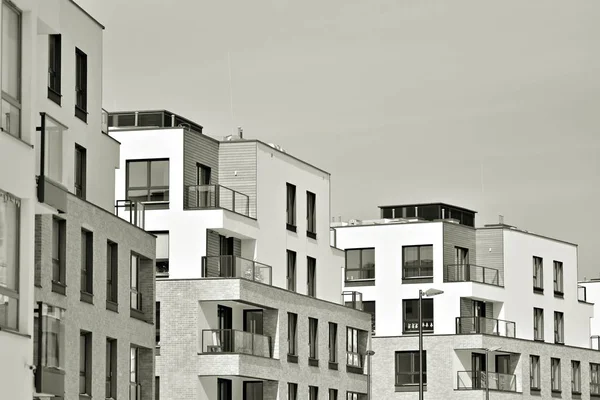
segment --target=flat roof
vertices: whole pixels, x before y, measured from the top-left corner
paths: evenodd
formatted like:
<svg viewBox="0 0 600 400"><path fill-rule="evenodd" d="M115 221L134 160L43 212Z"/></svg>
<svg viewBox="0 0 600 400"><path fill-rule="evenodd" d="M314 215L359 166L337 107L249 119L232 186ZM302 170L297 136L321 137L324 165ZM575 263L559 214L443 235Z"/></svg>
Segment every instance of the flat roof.
<svg viewBox="0 0 600 400"><path fill-rule="evenodd" d="M480 230L501 229L506 230L512 232L516 232L533 236L561 243L566 244L573 246L578 247L578 244L559 239L539 234L525 230L519 228L514 226L503 224L493 224L491 225L489 224L482 227L478 227L475 229Z"/></svg>
<svg viewBox="0 0 600 400"><path fill-rule="evenodd" d="M464 211L470 212L473 213L477 213L477 211L471 210L463 207L452 205L447 203L439 202L434 202L430 203L414 203L406 204L388 205L378 206L378 208L391 208L402 207L421 206L425 206L438 205L450 207Z"/></svg>

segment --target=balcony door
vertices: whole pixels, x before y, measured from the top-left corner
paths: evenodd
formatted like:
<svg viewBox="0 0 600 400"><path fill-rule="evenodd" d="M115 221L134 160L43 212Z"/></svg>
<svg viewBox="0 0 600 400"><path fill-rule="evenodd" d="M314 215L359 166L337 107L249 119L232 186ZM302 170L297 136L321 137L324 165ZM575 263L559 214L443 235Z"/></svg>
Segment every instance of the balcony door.
<svg viewBox="0 0 600 400"><path fill-rule="evenodd" d="M262 335L263 333L263 310L244 310L243 317L243 329L245 332L249 332Z"/></svg>
<svg viewBox="0 0 600 400"><path fill-rule="evenodd" d="M473 312L475 332L478 333L486 333L486 306L485 302L481 301L473 300Z"/></svg>
<svg viewBox="0 0 600 400"><path fill-rule="evenodd" d="M211 184L211 168L207 166L197 163L197 180L196 184L199 186L205 186ZM205 208L209 207L214 206L211 201L211 187L203 187L198 189L198 206L201 208Z"/></svg>
<svg viewBox="0 0 600 400"><path fill-rule="evenodd" d="M220 277L235 277L234 264L234 244L233 237L226 237L222 235L219 235L219 244L220 266Z"/></svg>
<svg viewBox="0 0 600 400"><path fill-rule="evenodd" d="M232 309L229 307L218 305L217 313L218 319L218 326L221 345L222 351L227 352L233 352L233 343L232 320Z"/></svg>
<svg viewBox="0 0 600 400"><path fill-rule="evenodd" d="M473 352L472 355L472 381L473 389L480 389L485 388L485 383L486 373L487 369L485 363L485 354Z"/></svg>

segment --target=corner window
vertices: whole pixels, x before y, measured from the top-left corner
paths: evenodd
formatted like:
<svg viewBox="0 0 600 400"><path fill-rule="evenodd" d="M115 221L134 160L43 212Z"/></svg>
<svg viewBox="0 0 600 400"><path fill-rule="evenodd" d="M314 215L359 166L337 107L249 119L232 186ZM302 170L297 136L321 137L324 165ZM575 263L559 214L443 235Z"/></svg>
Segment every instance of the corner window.
<svg viewBox="0 0 600 400"><path fill-rule="evenodd" d="M361 249L349 249L345 251L345 281L370 280L375 280L375 248L363 248Z"/></svg>
<svg viewBox="0 0 600 400"><path fill-rule="evenodd" d="M316 259L311 257L307 257L307 295L311 297L316 297Z"/></svg>
<svg viewBox="0 0 600 400"><path fill-rule="evenodd" d="M403 334L412 333L419 333L419 308L419 299L405 299L403 302ZM433 299L422 299L422 330L426 333L434 333L434 316Z"/></svg>
<svg viewBox="0 0 600 400"><path fill-rule="evenodd" d="M75 182L74 186L75 190L75 195L82 199L86 199L86 173L87 155L86 149L81 146L77 145L75 147L75 164L74 177Z"/></svg>
<svg viewBox="0 0 600 400"><path fill-rule="evenodd" d="M140 202L169 202L169 159L156 159L152 160L127 161L126 167L127 171L127 178L126 191L128 200Z"/></svg>
<svg viewBox="0 0 600 400"><path fill-rule="evenodd" d="M314 239L316 238L316 196L314 193L307 191L307 236Z"/></svg>
<svg viewBox="0 0 600 400"><path fill-rule="evenodd" d="M84 52L77 48L76 49L76 64L75 68L76 72L75 87L75 95L76 99L75 110L75 116L85 122L87 122L87 75L88 71L87 66L87 56Z"/></svg>
<svg viewBox="0 0 600 400"><path fill-rule="evenodd" d="M553 278L554 290L554 294L560 297L561 296L563 295L563 263L559 261L554 261L553 264Z"/></svg>
<svg viewBox="0 0 600 400"><path fill-rule="evenodd" d="M156 236L156 278L169 278L169 231L162 231L158 232L149 232Z"/></svg>
<svg viewBox="0 0 600 400"><path fill-rule="evenodd" d="M2 117L1 124L1 129L6 132L16 137L21 137L21 24L21 11L5 0L2 5L1 42L2 53L1 56L1 68L2 74L1 81L2 91L0 108Z"/></svg>
<svg viewBox="0 0 600 400"><path fill-rule="evenodd" d="M530 355L530 388L534 390L541 390L540 379L540 357L536 355Z"/></svg>
<svg viewBox="0 0 600 400"><path fill-rule="evenodd" d="M49 305L43 303L39 303L39 307L35 310L34 317L34 360L41 360L41 366L46 367L64 370L65 360L65 337L64 310L60 308Z"/></svg>
<svg viewBox="0 0 600 400"><path fill-rule="evenodd" d="M534 308L534 340L539 340L543 341L544 339L544 320L543 309L538 308Z"/></svg>
<svg viewBox="0 0 600 400"><path fill-rule="evenodd" d="M0 191L0 327L18 330L19 278L19 247L20 225L20 200L4 192Z"/></svg>
<svg viewBox="0 0 600 400"><path fill-rule="evenodd" d="M433 245L422 245L418 246L403 246L403 279L428 278L433 278Z"/></svg>
<svg viewBox="0 0 600 400"><path fill-rule="evenodd" d="M554 337L555 343L562 344L564 344L564 314L561 312L554 312Z"/></svg>
<svg viewBox="0 0 600 400"><path fill-rule="evenodd" d="M286 276L287 284L287 290L292 291L296 291L296 252L287 249L287 272Z"/></svg>
<svg viewBox="0 0 600 400"><path fill-rule="evenodd" d="M399 351L395 353L395 385L398 387L419 385L419 351ZM426 351L423 351L423 385L427 385L427 375Z"/></svg>
<svg viewBox="0 0 600 400"><path fill-rule="evenodd" d="M288 183L286 185L286 228L291 231L296 232L296 186Z"/></svg>
<svg viewBox="0 0 600 400"><path fill-rule="evenodd" d="M556 358L551 358L551 390L554 392L560 392L561 390L561 370L560 359Z"/></svg>
<svg viewBox="0 0 600 400"><path fill-rule="evenodd" d="M539 293L543 293L543 258L534 256L533 259L533 291Z"/></svg>
<svg viewBox="0 0 600 400"><path fill-rule="evenodd" d="M37 143L42 150L41 135L44 134L44 160L43 171L39 170L39 175L43 175L57 183L63 184L63 164L64 160L63 145L63 137L67 128L48 114L44 114L43 118L44 132L37 135L36 145Z"/></svg>
<svg viewBox="0 0 600 400"><path fill-rule="evenodd" d="M56 34L54 35L49 35L49 40L48 53L49 57L48 66L48 98L60 106L61 104L61 35Z"/></svg>

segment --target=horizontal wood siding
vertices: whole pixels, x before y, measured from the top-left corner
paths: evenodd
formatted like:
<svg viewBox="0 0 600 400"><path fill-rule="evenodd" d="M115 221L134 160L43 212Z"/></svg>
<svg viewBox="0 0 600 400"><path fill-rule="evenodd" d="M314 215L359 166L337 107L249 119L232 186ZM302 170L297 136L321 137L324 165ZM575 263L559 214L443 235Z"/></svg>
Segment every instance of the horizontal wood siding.
<svg viewBox="0 0 600 400"><path fill-rule="evenodd" d="M186 185L196 185L198 181L197 172L197 164L202 164L211 168L211 184L218 184L219 168L219 143L210 138L195 132L184 130L184 170L183 174L184 190ZM192 191L184 193L184 202L187 201L191 204L197 204L197 192Z"/></svg>
<svg viewBox="0 0 600 400"><path fill-rule="evenodd" d="M249 211L251 217L256 218L257 173L257 142L234 142L222 143L219 152L219 183L224 186L249 196Z"/></svg>
<svg viewBox="0 0 600 400"><path fill-rule="evenodd" d="M476 257L476 236L475 229L461 225L450 223L443 223L443 235L444 251L443 255L444 269L444 281L447 281L447 270L445 266L455 263L455 247L467 248L469 251L469 263L475 263Z"/></svg>
<svg viewBox="0 0 600 400"><path fill-rule="evenodd" d="M479 229L476 231L477 259L477 264L486 267L494 268L498 270L499 280L500 285L504 285L503 233L503 229Z"/></svg>

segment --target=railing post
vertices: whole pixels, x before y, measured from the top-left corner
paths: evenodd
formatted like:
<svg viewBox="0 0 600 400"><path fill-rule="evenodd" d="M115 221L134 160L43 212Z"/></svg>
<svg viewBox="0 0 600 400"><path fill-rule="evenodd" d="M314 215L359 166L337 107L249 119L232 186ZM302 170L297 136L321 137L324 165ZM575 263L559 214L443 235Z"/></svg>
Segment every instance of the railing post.
<svg viewBox="0 0 600 400"><path fill-rule="evenodd" d="M235 212L236 212L235 202L236 196L236 191L234 190L232 190L232 211Z"/></svg>

